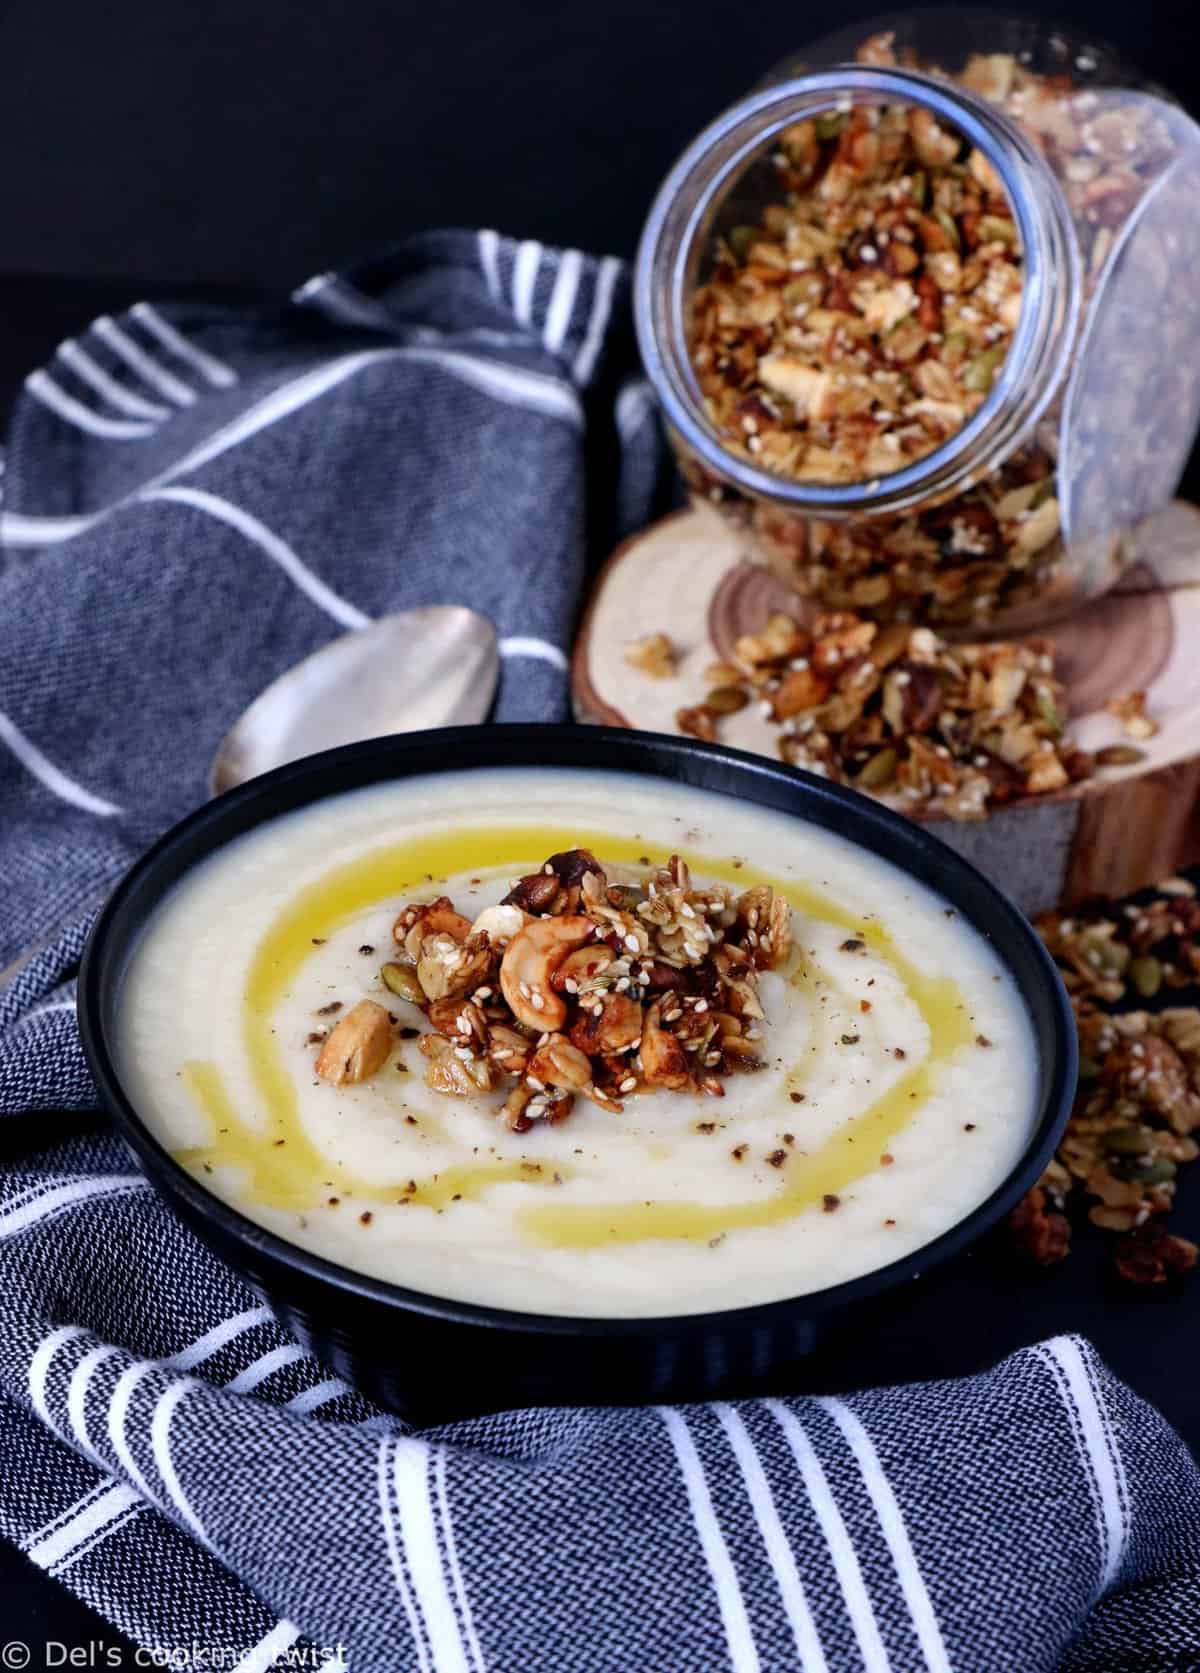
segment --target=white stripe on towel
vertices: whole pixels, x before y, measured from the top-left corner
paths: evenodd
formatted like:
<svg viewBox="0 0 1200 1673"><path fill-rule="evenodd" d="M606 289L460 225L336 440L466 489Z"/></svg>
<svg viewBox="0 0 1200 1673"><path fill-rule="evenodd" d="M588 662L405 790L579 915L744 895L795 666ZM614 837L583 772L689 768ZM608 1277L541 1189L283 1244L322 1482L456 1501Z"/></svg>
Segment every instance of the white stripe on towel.
<svg viewBox="0 0 1200 1673"><path fill-rule="evenodd" d="M499 235L492 229L483 229L478 233L477 246L480 265L490 297L495 301L501 300L501 288L499 272Z"/></svg>
<svg viewBox="0 0 1200 1673"><path fill-rule="evenodd" d="M56 1001L44 1003L27 1012L23 1013L17 1020L17 1026L22 1026L36 1019L51 1013L68 1011L74 1012L77 1007L75 999Z"/></svg>
<svg viewBox="0 0 1200 1673"><path fill-rule="evenodd" d="M1034 1349L1052 1371L1069 1420L1084 1469L1096 1519L1101 1556L1101 1573L1097 1597L1115 1583L1123 1561L1129 1530L1122 1502L1127 1502L1123 1465L1109 1434L1106 1416L1101 1407L1077 1343L1068 1336L1060 1336Z"/></svg>
<svg viewBox="0 0 1200 1673"><path fill-rule="evenodd" d="M122 386L73 340L66 340L56 349L57 357L81 379L88 384L114 407L130 416L153 420L164 420L170 416L170 409L146 399Z"/></svg>
<svg viewBox="0 0 1200 1673"><path fill-rule="evenodd" d="M175 1410L182 1401L197 1385L189 1378L168 1387L157 1402L152 1416L150 1430L152 1449L158 1471L168 1495L180 1515L196 1536L207 1548L212 1546L199 1519L185 1495L170 1451L170 1426Z"/></svg>
<svg viewBox="0 0 1200 1673"><path fill-rule="evenodd" d="M153 1362L144 1360L131 1364L118 1378L110 1398L107 1420L108 1438L118 1461L146 1502L155 1503L155 1498L132 1454L125 1432L125 1423L134 1390L156 1367Z"/></svg>
<svg viewBox="0 0 1200 1673"><path fill-rule="evenodd" d="M265 553L313 603L345 628L354 629L368 625L370 618L336 593L314 574L285 542L256 518L231 502L201 489L175 485L145 492L137 497L144 501L171 501L189 505L230 526Z"/></svg>
<svg viewBox="0 0 1200 1673"><path fill-rule="evenodd" d="M685 1419L675 1407L655 1408L666 1426L683 1480L694 1525L714 1588L730 1661L734 1673L759 1673L760 1664L744 1601L730 1555L717 1519L701 1462Z"/></svg>
<svg viewBox="0 0 1200 1673"><path fill-rule="evenodd" d="M0 538L4 545L14 547L39 547L67 540L84 531L102 518L106 512L75 516L51 517L27 516L19 513L1 512L0 517Z"/></svg>
<svg viewBox="0 0 1200 1673"><path fill-rule="evenodd" d="M72 1519L49 1534L34 1535L22 1548L29 1559L42 1569L52 1569L61 1564L86 1541L94 1543L99 1535L119 1520L124 1523L133 1511L142 1508L142 1503L130 1487L110 1480L86 1496L86 1502Z"/></svg>
<svg viewBox="0 0 1200 1673"><path fill-rule="evenodd" d="M583 341L574 361L573 370L575 381L581 386L586 386L592 375L611 313L614 290L622 265L617 258L609 256L603 259L597 274L589 320Z"/></svg>
<svg viewBox="0 0 1200 1673"><path fill-rule="evenodd" d="M312 370L280 386L155 477L141 491L95 513L68 517L41 517L9 512L0 515L0 532L6 545L36 547L65 541L93 526L112 512L148 496L163 485L196 470L312 402L369 365L400 357L425 360L438 364L493 397L580 425L583 411L575 391L559 379L456 351L417 347L388 347L347 355Z"/></svg>
<svg viewBox="0 0 1200 1673"><path fill-rule="evenodd" d="M24 735L4 712L0 710L0 743L4 743L31 775L59 798L80 809L101 817L116 817L123 811L119 806L91 793L59 769Z"/></svg>
<svg viewBox="0 0 1200 1673"><path fill-rule="evenodd" d="M392 1484L390 1462L391 1449L400 1443L385 1435L381 1437L377 1458L377 1487L379 1508L388 1560L415 1647L420 1673L430 1673L430 1665L423 1632L415 1607L400 1551L392 1505Z"/></svg>
<svg viewBox="0 0 1200 1673"><path fill-rule="evenodd" d="M566 382L546 374L454 350L420 346L394 350L397 355L434 364L480 391L506 403L578 426L583 422L582 408L577 393Z"/></svg>
<svg viewBox="0 0 1200 1673"><path fill-rule="evenodd" d="M818 1403L834 1421L853 1453L891 1555L893 1563L929 1673L950 1673L950 1663L930 1596L919 1568L899 1504L871 1439L858 1417L847 1404L835 1398L819 1397Z"/></svg>
<svg viewBox="0 0 1200 1673"><path fill-rule="evenodd" d="M257 1325L269 1322L273 1316L266 1306L256 1306L230 1317L163 1362L166 1367L186 1372L214 1355L238 1337Z"/></svg>
<svg viewBox="0 0 1200 1673"><path fill-rule="evenodd" d="M100 316L90 327L101 339L150 385L178 405L188 407L195 404L196 395L189 386L167 369L161 366L108 316Z"/></svg>
<svg viewBox="0 0 1200 1673"><path fill-rule="evenodd" d="M141 300L130 309L130 314L166 348L201 374L210 385L217 388L229 388L238 382L238 376L230 366L191 343L147 302Z"/></svg>
<svg viewBox="0 0 1200 1673"><path fill-rule="evenodd" d="M544 346L554 354L561 350L569 327L583 265L583 255L576 249L567 249L562 253L546 314L543 335Z"/></svg>
<svg viewBox="0 0 1200 1673"><path fill-rule="evenodd" d="M429 1447L416 1439L399 1439L394 1446L392 1470L398 1522L409 1572L428 1635L434 1666L440 1673L469 1673L466 1650L448 1587L435 1526L429 1467Z"/></svg>
<svg viewBox="0 0 1200 1673"><path fill-rule="evenodd" d="M113 419L97 413L59 387L43 369L27 376L24 386L27 392L65 421L86 432L111 440L135 440L153 434L155 424L129 419Z"/></svg>
<svg viewBox="0 0 1200 1673"><path fill-rule="evenodd" d="M366 296L335 274L329 272L313 276L292 293L292 300L299 305L314 307L335 322L375 331L394 329L396 322L382 304Z"/></svg>
<svg viewBox="0 0 1200 1673"><path fill-rule="evenodd" d="M865 1673L890 1673L890 1665L854 1546L820 1461L807 1434L794 1414L777 1399L768 1399L763 1403L784 1433L801 1476L804 1487L826 1543L841 1588L842 1598L853 1627Z"/></svg>
<svg viewBox="0 0 1200 1673"><path fill-rule="evenodd" d="M278 1371L308 1356L304 1349L295 1344L287 1344L273 1349L248 1366L224 1386L228 1392L240 1394L250 1392Z"/></svg>
<svg viewBox="0 0 1200 1673"><path fill-rule="evenodd" d="M791 1629L802 1673L827 1673L828 1665L788 1539L784 1529L765 1473L751 1437L740 1415L727 1403L718 1403L714 1409L739 1467Z"/></svg>
<svg viewBox="0 0 1200 1673"><path fill-rule="evenodd" d="M149 1182L141 1175L113 1175L87 1179L56 1187L44 1193L33 1202L6 1214L0 1214L0 1240L15 1235L42 1221L83 1202L116 1195L139 1194L150 1190Z"/></svg>
<svg viewBox="0 0 1200 1673"><path fill-rule="evenodd" d="M647 379L640 378L628 382L621 388L615 403L615 422L620 441L627 446L631 443L636 434L653 410L653 393Z"/></svg>
<svg viewBox="0 0 1200 1673"><path fill-rule="evenodd" d="M53 1431L57 1432L47 1404L46 1387L50 1366L59 1349L71 1341L87 1336L88 1332L82 1326L60 1326L46 1335L39 1344L31 1357L27 1375L28 1392L34 1409L45 1424Z"/></svg>
<svg viewBox="0 0 1200 1673"><path fill-rule="evenodd" d="M541 244L533 241L523 241L518 247L514 266L513 287L513 312L519 323L526 325L531 323L535 286L540 267L542 248Z"/></svg>
<svg viewBox="0 0 1200 1673"><path fill-rule="evenodd" d="M296 1643L300 1636L299 1628L289 1621L282 1620L241 1658L232 1669L232 1673L266 1673L275 1661ZM333 1661L324 1663L332 1669Z"/></svg>
<svg viewBox="0 0 1200 1673"><path fill-rule="evenodd" d="M121 1351L113 1345L100 1345L87 1352L74 1367L68 1384L66 1410L68 1423L82 1451L99 1464L100 1458L93 1444L87 1427L86 1410L87 1395L93 1377L100 1364L117 1356Z"/></svg>
<svg viewBox="0 0 1200 1673"><path fill-rule="evenodd" d="M447 1560L468 1646L476 1673L486 1673L486 1666L474 1623L458 1553L447 1489L446 1447L439 1445L434 1450L434 1470L438 1509L446 1547Z"/></svg>
<svg viewBox="0 0 1200 1673"><path fill-rule="evenodd" d="M501 639L498 643L498 650L501 658L530 659L545 661L561 671L566 672L568 668L567 657L561 648L548 641L531 637L515 636Z"/></svg>
<svg viewBox="0 0 1200 1673"><path fill-rule="evenodd" d="M341 1378L331 1377L323 1380L285 1402L286 1409L298 1415L307 1415L333 1400L354 1392L350 1385Z"/></svg>

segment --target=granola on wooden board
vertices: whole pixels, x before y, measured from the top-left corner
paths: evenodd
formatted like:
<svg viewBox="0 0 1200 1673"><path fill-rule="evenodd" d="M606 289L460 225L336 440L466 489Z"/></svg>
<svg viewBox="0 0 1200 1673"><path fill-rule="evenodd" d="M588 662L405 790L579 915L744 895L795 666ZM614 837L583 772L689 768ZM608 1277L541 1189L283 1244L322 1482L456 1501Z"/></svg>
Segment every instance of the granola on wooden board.
<svg viewBox="0 0 1200 1673"><path fill-rule="evenodd" d="M1039 1183L1015 1210L1010 1222L1018 1243L1041 1265L1065 1258L1072 1238L1067 1209L1082 1201L1093 1224L1120 1235L1114 1250L1115 1271L1128 1283L1157 1284L1196 1265L1197 1245L1168 1231L1165 1220L1173 1205L1178 1169L1200 1155L1200 1008L1178 1006L1151 1013L1138 1006L1166 991L1200 983L1200 902L1187 879L1171 879L1151 899L1117 907L1105 904L1071 914L1048 913L1036 925L1068 986L1080 1035L1080 1084L1072 1116L1056 1156Z"/></svg>
<svg viewBox="0 0 1200 1673"><path fill-rule="evenodd" d="M845 611L819 615L808 629L785 614L772 614L762 632L737 640L734 663L718 663L707 670L713 686L702 703L678 711L675 722L684 733L715 739L721 717L756 701L767 719L778 725L777 747L780 758L838 782L897 799L906 811L936 811L957 820L981 819L994 807L1017 798L1059 790L1091 776L1098 765L1128 765L1141 757L1132 746L1114 746L1093 756L1074 746L1067 731L1064 692L1054 673L1053 645L1044 641L947 643L930 630L897 623L881 625Z"/></svg>
<svg viewBox="0 0 1200 1673"><path fill-rule="evenodd" d="M579 1095L612 1112L638 1091L666 1089L722 1096L724 1076L761 1067L763 1011L757 993L759 972L786 964L791 948L791 913L785 898L760 885L737 894L722 884L698 887L678 855L664 868L638 867L633 881L613 882L589 850L575 849L553 855L540 869L516 881L503 901L468 919L446 897L405 906L395 921L396 956L381 968L385 989L420 1007L432 1027L419 1041L431 1088L456 1097L507 1090L501 1116L512 1131L525 1132L538 1120L561 1122ZM337 1085L375 1073L388 1053L378 1049L382 1007L367 999L354 1007L323 1042L316 1073Z"/></svg>

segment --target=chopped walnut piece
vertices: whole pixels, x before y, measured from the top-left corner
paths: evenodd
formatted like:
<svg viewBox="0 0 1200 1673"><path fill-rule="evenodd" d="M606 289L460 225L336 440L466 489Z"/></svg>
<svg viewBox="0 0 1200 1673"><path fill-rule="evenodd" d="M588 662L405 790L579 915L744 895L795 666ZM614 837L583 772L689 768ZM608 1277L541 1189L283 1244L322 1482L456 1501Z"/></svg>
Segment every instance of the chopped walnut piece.
<svg viewBox="0 0 1200 1673"><path fill-rule="evenodd" d="M1070 1249L1070 1227L1065 1215L1051 1206L1045 1189L1039 1186L1029 1191L1009 1216L1009 1224L1018 1243L1039 1265L1054 1264L1066 1257Z"/></svg>
<svg viewBox="0 0 1200 1673"><path fill-rule="evenodd" d="M370 1000L362 1000L341 1018L326 1038L315 1065L316 1074L334 1086L360 1082L374 1074L386 1060L392 1044L392 1029L389 1015L383 1007Z"/></svg>
<svg viewBox="0 0 1200 1673"><path fill-rule="evenodd" d="M655 679L668 678L676 672L676 659L674 647L670 638L665 633L655 632L628 643L624 653L624 659L628 665Z"/></svg>
<svg viewBox="0 0 1200 1673"><path fill-rule="evenodd" d="M1172 1276L1188 1272L1195 1266L1200 1252L1195 1243L1168 1232L1161 1222L1151 1220L1130 1231L1118 1242L1115 1253L1115 1264L1118 1275L1127 1282L1137 1285L1164 1283Z"/></svg>

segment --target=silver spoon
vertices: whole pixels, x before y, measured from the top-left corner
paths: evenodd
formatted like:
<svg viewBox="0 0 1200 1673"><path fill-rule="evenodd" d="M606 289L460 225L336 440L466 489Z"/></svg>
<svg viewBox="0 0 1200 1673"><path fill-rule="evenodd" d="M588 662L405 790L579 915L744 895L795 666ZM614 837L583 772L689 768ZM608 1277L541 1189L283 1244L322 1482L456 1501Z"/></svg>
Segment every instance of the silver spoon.
<svg viewBox="0 0 1200 1673"><path fill-rule="evenodd" d="M224 737L208 774L211 794L220 794L275 767L331 747L394 733L481 722L488 712L499 676L499 655L492 623L468 607L441 606L396 613L339 637L284 673L261 693Z"/></svg>

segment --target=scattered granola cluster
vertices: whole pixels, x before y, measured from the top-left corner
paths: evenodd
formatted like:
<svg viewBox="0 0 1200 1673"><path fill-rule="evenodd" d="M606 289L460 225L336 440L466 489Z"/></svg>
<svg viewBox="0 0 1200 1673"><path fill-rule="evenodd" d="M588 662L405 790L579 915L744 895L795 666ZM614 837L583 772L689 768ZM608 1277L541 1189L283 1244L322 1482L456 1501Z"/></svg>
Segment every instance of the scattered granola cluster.
<svg viewBox="0 0 1200 1673"><path fill-rule="evenodd" d="M1022 304L1021 250L1010 204L990 163L923 108L859 106L787 129L772 160L782 200L768 207L759 226L735 228L715 246L711 275L696 293L689 346L709 417L728 448L782 478L817 483L874 482L944 445L983 403L1005 359ZM825 607L960 626L1033 605L1055 589L1062 556L1055 415L1049 413L1032 442L962 494L897 515L828 522L741 494L681 447L681 466L692 490L754 536L774 569ZM1008 54L974 54L957 76L895 51L892 35L865 41L859 61L923 70L986 97L1027 132L1058 176L1074 216L1089 284L1100 275L1124 223L1172 154L1170 134L1148 102L1113 108L1062 78L1039 75Z"/></svg>
<svg viewBox="0 0 1200 1673"><path fill-rule="evenodd" d="M1152 1000L1163 988L1178 989L1200 983L1200 903L1190 882L1175 878L1162 885L1152 901L1127 905L1119 911L1101 906L1072 916L1049 913L1037 925L1070 990L1080 1036L1080 1085L1072 1117L1056 1157L1037 1186L1015 1210L1010 1220L1019 1244L1038 1262L1050 1265L1069 1254L1071 1231L1066 1209L1082 1198L1092 1224L1121 1235L1115 1249L1116 1271L1132 1284L1160 1283L1197 1263L1197 1245L1166 1230L1165 1219L1173 1204L1178 1168L1200 1154L1195 1134L1200 1128L1200 1009L1176 1007L1156 1012L1123 1008L1127 1002Z"/></svg>
<svg viewBox="0 0 1200 1673"><path fill-rule="evenodd" d="M552 856L540 870L518 880L501 904L484 909L473 921L458 913L448 898L406 906L395 922L398 956L380 971L385 988L422 1008L433 1029L419 1040L429 1086L442 1093L466 1097L508 1087L502 1118L513 1131L527 1131L536 1120L561 1121L579 1094L609 1111L621 1111L623 1098L650 1088L723 1095L722 1076L760 1067L763 1012L757 993L758 973L786 962L792 942L788 902L764 886L736 894L720 885L699 889L680 858L636 881L613 883L590 851L575 849ZM395 1021L380 1004L367 1000L356 1005L323 1042L317 1074L338 1084L367 1078L387 1059Z"/></svg>
<svg viewBox="0 0 1200 1673"><path fill-rule="evenodd" d="M784 614L772 615L762 633L741 637L735 646L736 664L717 663L707 671L714 684L703 703L676 713L680 729L697 737L715 738L720 717L759 700L767 718L779 724L778 749L783 760L872 793L900 797L905 808L935 810L957 820L981 819L993 807L1016 797L1056 790L1091 776L1096 765L1128 765L1141 758L1138 750L1120 744L1091 755L1075 747L1067 734L1062 686L1055 680L1052 648L1047 642L948 644L928 628L899 623L881 625L847 612L819 616L809 631Z"/></svg>

